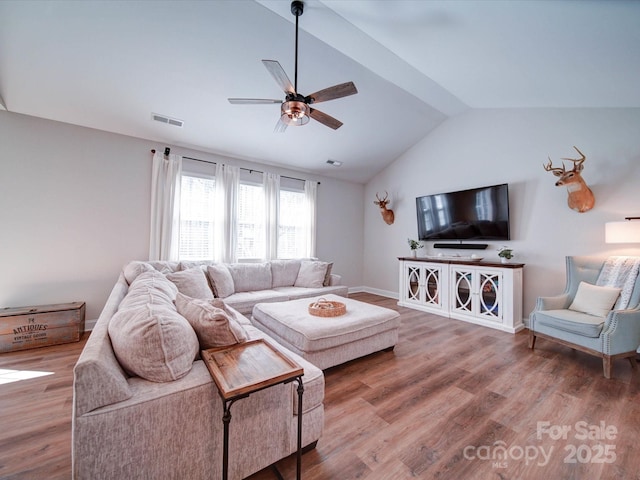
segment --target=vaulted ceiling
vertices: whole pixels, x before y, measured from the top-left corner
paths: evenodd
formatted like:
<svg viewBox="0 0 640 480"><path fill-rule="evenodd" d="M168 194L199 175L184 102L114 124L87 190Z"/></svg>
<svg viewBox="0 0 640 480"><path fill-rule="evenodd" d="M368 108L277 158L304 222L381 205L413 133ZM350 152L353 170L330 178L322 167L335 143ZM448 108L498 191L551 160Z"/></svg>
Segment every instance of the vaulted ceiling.
<svg viewBox="0 0 640 480"><path fill-rule="evenodd" d="M0 6L0 107L15 112L147 139L157 143L187 147L364 183L449 117L471 108L563 108L640 107L640 2L609 0L504 1L372 0L305 0L305 12L300 18L298 88L303 95L346 81L354 81L359 94L316 105L318 109L345 123L335 131L312 120L308 125L274 133L280 105L230 105L227 97L284 98L284 94L261 63L262 59L278 60L293 82L294 62L294 18L288 0L147 1L0 1ZM152 121L152 112L184 121L182 128ZM325 163L329 159L344 162L338 169Z"/></svg>

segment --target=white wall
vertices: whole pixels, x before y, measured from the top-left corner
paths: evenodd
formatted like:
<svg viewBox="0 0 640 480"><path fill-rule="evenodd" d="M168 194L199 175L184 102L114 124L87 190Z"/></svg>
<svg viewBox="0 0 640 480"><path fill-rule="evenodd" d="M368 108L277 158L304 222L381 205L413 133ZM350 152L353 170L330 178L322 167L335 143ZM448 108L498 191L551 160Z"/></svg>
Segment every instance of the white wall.
<svg viewBox="0 0 640 480"><path fill-rule="evenodd" d="M151 141L0 111L0 308L77 301L87 301L87 320L96 320L122 266L131 259L148 259L151 162L150 148L164 149L165 145L159 145ZM362 256L352 254L361 251L363 242L363 186L230 158L229 163L292 176L320 181L318 196L318 257L335 262L334 271L343 274L343 283L350 286L362 286ZM213 158L211 154L172 147L173 153L209 160Z"/></svg>
<svg viewBox="0 0 640 480"><path fill-rule="evenodd" d="M515 250L515 261L524 263L524 314L529 315L537 296L560 293L564 286L564 256L569 255L640 254L640 246L625 245L617 246L604 244L604 222L640 215L640 109L507 109L503 110L473 110L448 120L369 182L365 189L364 279L370 290L398 294L398 256L408 256L407 237L417 238L415 200L417 196L500 183L509 183L510 195L511 241L491 244L485 251L457 251L460 255L478 254L497 261L497 248L506 243ZM542 168L549 155L557 164L561 157L575 157L574 144L587 156L583 176L595 194L596 204L593 210L580 214L569 209L566 204L566 187L554 187L556 177ZM385 225L372 201L376 192L390 191L396 220L392 226ZM427 247L418 251L422 254L456 253L456 250L433 250L433 242L425 242Z"/></svg>

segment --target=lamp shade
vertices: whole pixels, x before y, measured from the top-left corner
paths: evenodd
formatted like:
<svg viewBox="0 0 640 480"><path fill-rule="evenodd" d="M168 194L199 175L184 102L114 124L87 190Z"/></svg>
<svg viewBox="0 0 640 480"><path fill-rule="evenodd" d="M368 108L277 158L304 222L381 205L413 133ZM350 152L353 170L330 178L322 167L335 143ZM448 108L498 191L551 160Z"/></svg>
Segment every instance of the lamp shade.
<svg viewBox="0 0 640 480"><path fill-rule="evenodd" d="M309 122L310 109L308 105L303 102L292 100L281 103L281 121L287 125L292 126L299 126L304 125Z"/></svg>
<svg viewBox="0 0 640 480"><path fill-rule="evenodd" d="M605 243L640 243L640 220L632 221L610 222L605 223Z"/></svg>

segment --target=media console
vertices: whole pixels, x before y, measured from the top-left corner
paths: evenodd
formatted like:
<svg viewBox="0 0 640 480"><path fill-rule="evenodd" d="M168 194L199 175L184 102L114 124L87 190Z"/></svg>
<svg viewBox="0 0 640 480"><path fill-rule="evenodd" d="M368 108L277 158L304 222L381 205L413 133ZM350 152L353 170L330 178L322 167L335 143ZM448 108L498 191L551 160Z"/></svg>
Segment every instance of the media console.
<svg viewBox="0 0 640 480"><path fill-rule="evenodd" d="M472 259L434 258L399 257L399 298L398 305L437 314L449 318L457 319L511 333L516 333L524 328L522 316L522 277L524 264L490 262Z"/></svg>

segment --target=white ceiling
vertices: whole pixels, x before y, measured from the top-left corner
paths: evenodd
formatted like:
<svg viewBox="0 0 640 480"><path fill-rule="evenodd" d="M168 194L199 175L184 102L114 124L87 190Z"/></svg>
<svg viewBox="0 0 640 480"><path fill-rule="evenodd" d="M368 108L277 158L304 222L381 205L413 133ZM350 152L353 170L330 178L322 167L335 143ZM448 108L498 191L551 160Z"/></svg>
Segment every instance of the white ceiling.
<svg viewBox="0 0 640 480"><path fill-rule="evenodd" d="M298 87L303 95L349 80L356 84L359 94L317 105L318 109L345 122L336 132L312 120L306 127L289 127L284 134L272 132L279 115L279 105L230 105L227 97L281 98L285 97L259 60L279 60L293 82L295 17L290 13L290 0L146 1L4 1L0 1L0 107L15 112L153 140L162 145L177 145L364 183L445 120L470 108L559 107L640 107L640 2L608 0L505 1L335 0L307 0L301 21ZM150 120L152 111L185 121L183 129ZM340 169L326 164L327 158L344 162Z"/></svg>

